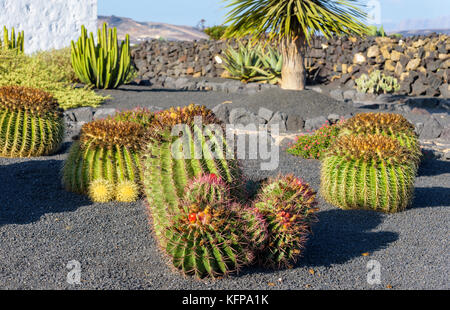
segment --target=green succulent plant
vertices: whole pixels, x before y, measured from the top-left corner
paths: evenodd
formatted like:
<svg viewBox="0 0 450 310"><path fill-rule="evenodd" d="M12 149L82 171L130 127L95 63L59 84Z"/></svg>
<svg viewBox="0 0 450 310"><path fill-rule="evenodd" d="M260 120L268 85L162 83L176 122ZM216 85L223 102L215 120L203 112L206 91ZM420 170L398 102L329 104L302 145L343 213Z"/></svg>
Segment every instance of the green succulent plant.
<svg viewBox="0 0 450 310"><path fill-rule="evenodd" d="M414 182L417 171L417 156L405 147L401 146L397 140L383 135L347 135L339 138L322 162L321 175L321 192L326 201L343 209L364 209L390 213L405 210L411 202L414 188Z"/></svg>
<svg viewBox="0 0 450 310"><path fill-rule="evenodd" d="M207 125L215 124L220 127L221 123L210 110L200 106L191 105L183 108L171 109L155 114L155 121L148 131L147 145L143 154L143 181L144 189L148 202L149 212L152 218L156 235L160 237L165 228L170 222L169 214L176 214L180 208L180 202L185 194L185 188L191 179L206 174L213 174L228 184L234 187L242 181L241 173L235 158L227 159L228 148L224 139L218 139ZM177 130L172 136L172 128L177 125L184 131L181 139ZM195 117L201 117L202 125L195 124ZM216 157L210 152L215 149ZM160 239L163 244L164 239Z"/></svg>
<svg viewBox="0 0 450 310"><path fill-rule="evenodd" d="M259 264L272 268L280 268L292 266L301 254L307 240L307 237L311 230L311 225L316 219L314 214L316 207L315 193L308 184L297 178L291 175L268 180L261 188L254 203L255 208L260 212L267 223L268 227L268 238L265 246L257 253Z"/></svg>
<svg viewBox="0 0 450 310"><path fill-rule="evenodd" d="M51 155L59 149L63 140L64 134L64 121L62 115L62 111L59 109L57 100L48 93L37 89L18 86L4 86L0 88L0 156L5 157L29 157Z"/></svg>
<svg viewBox="0 0 450 310"><path fill-rule="evenodd" d="M24 31L19 32L16 38L15 28L11 28L11 34L9 37L9 32L6 26L4 26L3 29L3 40L4 41L0 40L0 49L9 50L15 50L19 53L23 53L24 51Z"/></svg>
<svg viewBox="0 0 450 310"><path fill-rule="evenodd" d="M115 117L91 122L86 124L82 127L79 141L75 141L70 149L68 157L64 164L63 171L63 184L67 190L88 195L94 202L107 202L113 200L127 202L134 201L138 198L141 191L140 185L141 179L141 169L140 158L142 142L146 128L145 124L154 116L143 109L138 111L118 113Z"/></svg>
<svg viewBox="0 0 450 310"><path fill-rule="evenodd" d="M211 38L209 39L218 40L222 39L223 35L225 32L227 28L227 26L223 25L217 25L215 26L209 27L205 29L204 28L204 32Z"/></svg>
<svg viewBox="0 0 450 310"><path fill-rule="evenodd" d="M368 26L368 34L369 36L380 37L385 37L386 35L385 31L383 26L378 27L374 25L370 26Z"/></svg>
<svg viewBox="0 0 450 310"><path fill-rule="evenodd" d="M375 70L369 75L365 74L361 75L358 79L355 80L357 90L360 92L365 93L379 94L384 93L384 94L397 92L400 88L400 85L395 77L389 76L386 75L379 70Z"/></svg>
<svg viewBox="0 0 450 310"><path fill-rule="evenodd" d="M175 267L188 275L194 275L200 278L209 277L220 277L239 270L243 266L249 264L254 258L254 247L256 243L260 246L266 236L266 226L261 216L254 210L247 209L229 199L230 195L229 186L214 174L200 176L192 180L185 189L186 194L180 205L180 210L170 216L170 223L165 229L165 249Z"/></svg>
<svg viewBox="0 0 450 310"><path fill-rule="evenodd" d="M125 83L129 80L132 71L129 36L127 34L124 40L119 47L117 36L117 30L115 27L108 30L105 22L102 29L98 29L98 42L95 44L93 33L88 36L86 28L82 26L81 31L81 35L77 42L71 41L71 57L72 65L78 77L84 84L93 85L98 88L116 88Z"/></svg>
<svg viewBox="0 0 450 310"><path fill-rule="evenodd" d="M346 121L341 127L339 136L350 135L359 135L378 134L393 138L399 142L401 146L405 147L415 155L415 158L420 161L421 155L421 150L417 135L414 130L415 128L405 117L399 114L387 113L359 113Z"/></svg>

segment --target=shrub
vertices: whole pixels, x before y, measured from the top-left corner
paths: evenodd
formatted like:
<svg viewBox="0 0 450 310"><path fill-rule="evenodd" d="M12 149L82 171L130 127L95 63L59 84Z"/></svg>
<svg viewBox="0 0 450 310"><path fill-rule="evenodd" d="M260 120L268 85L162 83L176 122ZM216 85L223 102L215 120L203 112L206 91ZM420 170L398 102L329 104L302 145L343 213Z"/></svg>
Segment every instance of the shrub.
<svg viewBox="0 0 450 310"><path fill-rule="evenodd" d="M223 36L227 28L227 26L221 25L217 25L215 26L209 27L203 30L212 40L220 40Z"/></svg>
<svg viewBox="0 0 450 310"><path fill-rule="evenodd" d="M16 86L4 86L0 88L0 156L7 157L25 157L49 155L55 152L60 148L64 134L64 121L56 99L49 94L40 90L31 88Z"/></svg>
<svg viewBox="0 0 450 310"><path fill-rule="evenodd" d="M81 88L73 86L73 71L67 61L66 50L45 52L38 53L31 56L20 54L10 50L0 50L0 86L15 85L24 86L41 89L53 95L57 100L61 108L67 109L85 106L91 106L95 107L108 98L98 95L92 90L87 87Z"/></svg>
<svg viewBox="0 0 450 310"><path fill-rule="evenodd" d="M82 127L79 141L73 143L63 169L63 183L67 190L89 195L92 200L98 202L106 202L112 200L127 202L136 200L140 193L141 171L140 158L142 142L147 125L154 115L144 109L132 112L121 112L114 117L96 121L86 124Z"/></svg>
<svg viewBox="0 0 450 310"><path fill-rule="evenodd" d="M301 135L297 137L297 141L291 146L287 150L287 152L293 155L300 156L307 159L320 159L331 145L333 144L337 137L339 133L343 120L337 124L331 125L327 124L329 123L324 124L321 128L317 130L311 135Z"/></svg>
<svg viewBox="0 0 450 310"><path fill-rule="evenodd" d="M376 70L369 75L365 74L361 75L361 77L355 80L356 84L356 87L359 92L366 93L380 94L382 93L386 94L395 92L399 90L400 86L397 79L391 76L387 76L379 70Z"/></svg>
<svg viewBox="0 0 450 310"><path fill-rule="evenodd" d="M273 268L289 267L298 259L307 240L307 237L311 230L311 225L316 219L313 213L317 210L315 207L317 203L315 199L316 194L308 184L297 178L291 175L269 179L261 188L254 204L255 208L261 213L268 225L268 239L266 245L258 254L259 263L265 266Z"/></svg>
<svg viewBox="0 0 450 310"><path fill-rule="evenodd" d="M105 22L102 29L98 29L98 43L95 45L93 34L88 37L86 28L82 25L81 35L77 42L71 42L71 59L73 67L79 79L85 84L94 85L98 88L116 88L126 82L130 77L130 72L132 71L129 37L127 34L124 42L123 40L119 48L117 37L117 29L113 28L108 30Z"/></svg>
<svg viewBox="0 0 450 310"><path fill-rule="evenodd" d="M399 114L387 113L361 113L352 117L343 124L340 132L340 136L347 135L357 135L380 134L397 140L400 144L400 145L405 147L414 154L417 159L420 160L421 152L420 146L417 135L414 130L416 128L406 118Z"/></svg>
<svg viewBox="0 0 450 310"><path fill-rule="evenodd" d="M11 36L9 37L8 29L4 25L3 32L3 42L0 38L0 49L8 50L12 50L17 53L23 53L24 51L24 31L19 32L17 38L16 37L15 30L13 27L11 30Z"/></svg>
<svg viewBox="0 0 450 310"><path fill-rule="evenodd" d="M372 135L349 135L340 137L322 161L321 176L321 192L326 201L343 209L366 209L390 213L404 210L411 202L414 186L414 181L417 170L417 160L416 156L396 140L382 135Z"/></svg>

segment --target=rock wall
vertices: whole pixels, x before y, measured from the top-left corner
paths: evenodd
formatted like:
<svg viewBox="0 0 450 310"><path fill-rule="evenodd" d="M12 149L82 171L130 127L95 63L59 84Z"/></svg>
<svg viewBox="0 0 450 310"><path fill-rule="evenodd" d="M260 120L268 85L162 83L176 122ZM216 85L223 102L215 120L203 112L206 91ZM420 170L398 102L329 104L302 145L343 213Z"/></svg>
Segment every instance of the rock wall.
<svg viewBox="0 0 450 310"><path fill-rule="evenodd" d="M85 25L89 31L94 31L97 27L97 0L47 0L43 1L33 0L0 0L0 26L14 27L16 31L23 30L25 33L25 52L28 54L41 50L56 49L66 47L70 45L71 40L76 40L80 34L81 25Z"/></svg>
<svg viewBox="0 0 450 310"><path fill-rule="evenodd" d="M327 39L320 37L315 38L306 53L306 62L309 69L309 79L314 82L325 83L332 83L354 87L354 80L362 74L378 69L398 78L401 85L400 94L437 96L450 97L449 81L450 69L450 36L432 34L428 36L397 38L369 38L362 40L347 37ZM153 83L161 76L178 77L183 76L206 77L217 77L224 76L224 70L217 56L221 56L228 44L222 41L170 42L154 40L140 44L131 52L142 79L148 79ZM232 41L231 46L237 45Z"/></svg>

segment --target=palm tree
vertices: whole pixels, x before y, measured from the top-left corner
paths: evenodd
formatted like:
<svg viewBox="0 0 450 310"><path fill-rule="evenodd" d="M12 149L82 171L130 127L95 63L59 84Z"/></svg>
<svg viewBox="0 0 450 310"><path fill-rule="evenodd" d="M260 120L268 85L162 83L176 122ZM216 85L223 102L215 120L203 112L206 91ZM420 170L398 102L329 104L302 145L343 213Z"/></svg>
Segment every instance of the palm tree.
<svg viewBox="0 0 450 310"><path fill-rule="evenodd" d="M313 34L321 33L328 38L334 34L363 35L367 33L367 26L359 20L367 16L360 8L357 0L223 0L232 2L225 7L231 8L226 17L226 23L230 24L225 34L228 38L237 38L249 35L256 40L267 36L271 40L276 38L281 45L283 60L281 88L286 89L303 90L305 86L306 76L304 61L305 46L310 43Z"/></svg>

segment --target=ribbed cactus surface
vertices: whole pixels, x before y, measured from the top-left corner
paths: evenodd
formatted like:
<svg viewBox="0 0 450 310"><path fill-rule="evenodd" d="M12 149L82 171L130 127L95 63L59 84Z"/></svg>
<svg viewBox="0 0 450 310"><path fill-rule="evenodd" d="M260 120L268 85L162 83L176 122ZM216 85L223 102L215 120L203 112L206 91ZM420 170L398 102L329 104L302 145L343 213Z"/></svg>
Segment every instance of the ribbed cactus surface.
<svg viewBox="0 0 450 310"><path fill-rule="evenodd" d="M0 156L5 157L28 157L49 155L55 152L60 148L64 134L64 122L61 111L56 100L49 94L40 90L26 87L14 86L5 86L0 88Z"/></svg>
<svg viewBox="0 0 450 310"><path fill-rule="evenodd" d="M292 175L285 176L269 179L261 188L254 203L255 208L260 212L267 223L268 227L268 238L266 244L258 254L258 260L261 265L272 268L280 268L292 266L300 256L307 240L308 235L311 231L311 225L316 219L314 212L317 211L315 198L316 194L308 184Z"/></svg>
<svg viewBox="0 0 450 310"><path fill-rule="evenodd" d="M8 50L16 49L19 53L23 53L24 51L24 31L19 32L16 38L16 35L15 28L11 28L11 34L9 37L9 32L5 25L3 28L3 40L4 41L0 40L0 48L5 50L10 49Z"/></svg>
<svg viewBox="0 0 450 310"><path fill-rule="evenodd" d="M74 70L80 80L84 83L90 85L94 85L98 88L116 88L126 82L131 70L131 57L130 50L129 35L126 35L125 39L119 47L117 36L117 29L115 28L108 30L105 22L102 29L98 29L97 37L98 41L96 45L92 32L88 37L86 28L82 25L81 35L77 42L71 42L71 59Z"/></svg>
<svg viewBox="0 0 450 310"><path fill-rule="evenodd" d="M120 113L113 118L94 121L83 126L81 131L80 140L73 143L63 169L63 183L67 190L89 195L94 201L103 202L114 200L127 202L136 200L140 192L141 172L140 158L142 142L146 128L145 124L153 115L144 111L138 112L126 112Z"/></svg>
<svg viewBox="0 0 450 310"><path fill-rule="evenodd" d="M344 209L366 209L390 213L404 210L411 203L414 187L414 182L417 170L417 155L401 145L397 140L381 135L362 135L352 136L342 136L328 153L322 162L321 175L321 194L330 203Z"/></svg>
<svg viewBox="0 0 450 310"><path fill-rule="evenodd" d="M211 111L203 107L191 105L183 108L172 109L156 114L154 123L148 131L148 144L143 155L143 185L153 221L155 231L158 237L170 221L168 214L178 213L180 201L184 196L186 187L193 178L208 174L213 174L229 185L235 186L242 181L241 174L235 158L227 158L227 147L225 139L218 139L207 125L214 124L220 127L220 123ZM172 136L172 127L182 124L183 131L181 139L177 130ZM212 147L207 147L207 141L216 146L216 157L211 152ZM197 126L193 120L197 117L201 117L203 123Z"/></svg>
<svg viewBox="0 0 450 310"><path fill-rule="evenodd" d="M421 152L417 134L414 131L414 125L409 122L405 117L399 114L387 113L360 113L349 119L343 124L340 132L340 136L351 134L363 135L374 134L382 135L396 139L403 146L407 148L416 155L419 161Z"/></svg>

